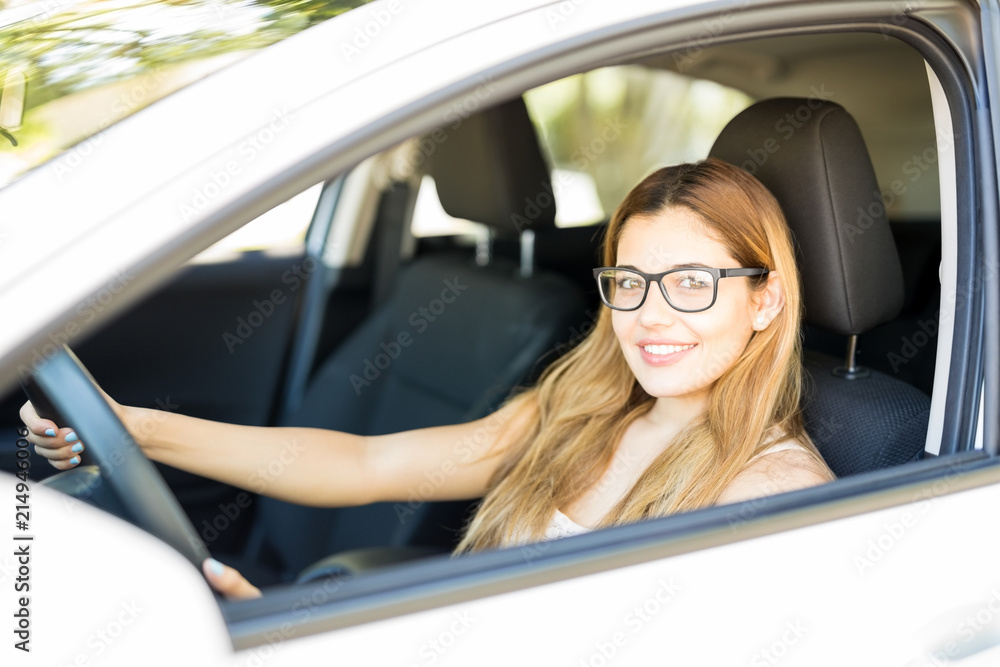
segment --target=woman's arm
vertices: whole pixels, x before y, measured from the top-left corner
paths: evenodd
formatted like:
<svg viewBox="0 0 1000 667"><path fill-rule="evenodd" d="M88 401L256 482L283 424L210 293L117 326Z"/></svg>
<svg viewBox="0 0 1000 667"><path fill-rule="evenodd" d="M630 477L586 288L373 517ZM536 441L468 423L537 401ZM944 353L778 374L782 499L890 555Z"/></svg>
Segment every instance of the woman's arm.
<svg viewBox="0 0 1000 667"><path fill-rule="evenodd" d="M716 504L720 505L734 503L814 486L834 480L832 472L804 451L797 449L791 449L765 454L754 461L738 474L723 491Z"/></svg>
<svg viewBox="0 0 1000 667"><path fill-rule="evenodd" d="M145 453L154 460L281 500L316 506L347 506L379 501L419 501L475 498L482 495L505 450L529 426L532 413L524 401L514 402L488 417L464 424L428 428L382 436L366 437L319 429L292 427L267 428L227 424L149 409L122 406L112 402L112 406ZM74 467L73 459L85 443L76 442L71 430L39 417L29 402L20 411L37 451L62 470Z"/></svg>

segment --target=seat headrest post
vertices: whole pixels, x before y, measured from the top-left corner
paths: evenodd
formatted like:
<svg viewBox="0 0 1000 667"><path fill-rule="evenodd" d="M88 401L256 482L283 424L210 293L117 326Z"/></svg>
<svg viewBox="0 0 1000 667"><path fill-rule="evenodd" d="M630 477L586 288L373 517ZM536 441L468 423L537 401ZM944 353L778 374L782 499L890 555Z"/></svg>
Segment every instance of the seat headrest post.
<svg viewBox="0 0 1000 667"><path fill-rule="evenodd" d="M478 266L488 266L492 261L493 250L492 246L493 231L487 228L486 232L477 236L476 241L475 261Z"/></svg>
<svg viewBox="0 0 1000 667"><path fill-rule="evenodd" d="M520 239L520 276L523 278L529 278L533 275L534 269L535 241L535 231L528 229L521 232Z"/></svg>
<svg viewBox="0 0 1000 667"><path fill-rule="evenodd" d="M866 378L870 376L870 371L866 368L856 364L857 335L849 335L845 361L845 365L833 369L832 374L839 377L850 380Z"/></svg>

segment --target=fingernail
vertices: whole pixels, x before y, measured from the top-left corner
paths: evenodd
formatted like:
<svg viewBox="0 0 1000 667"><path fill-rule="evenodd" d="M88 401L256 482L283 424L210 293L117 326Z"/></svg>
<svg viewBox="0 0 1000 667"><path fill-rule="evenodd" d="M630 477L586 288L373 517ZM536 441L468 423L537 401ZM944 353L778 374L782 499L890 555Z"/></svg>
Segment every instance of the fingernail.
<svg viewBox="0 0 1000 667"><path fill-rule="evenodd" d="M224 567L222 563L213 558L209 558L208 563L209 569L213 575L217 576L221 576L224 572Z"/></svg>
<svg viewBox="0 0 1000 667"><path fill-rule="evenodd" d="M49 428L45 430L44 434L47 436L53 437L57 434L56 433L54 429Z"/></svg>
<svg viewBox="0 0 1000 667"><path fill-rule="evenodd" d="M76 432L71 431L70 433L66 435L65 440L68 443L74 442L78 440L78 436L74 433Z"/></svg>
<svg viewBox="0 0 1000 667"><path fill-rule="evenodd" d="M77 443L71 448L71 452L78 453L83 451L83 445L79 443Z"/></svg>
<svg viewBox="0 0 1000 667"><path fill-rule="evenodd" d="M68 462L72 465L76 465L80 463L80 458L78 457L74 457Z"/></svg>

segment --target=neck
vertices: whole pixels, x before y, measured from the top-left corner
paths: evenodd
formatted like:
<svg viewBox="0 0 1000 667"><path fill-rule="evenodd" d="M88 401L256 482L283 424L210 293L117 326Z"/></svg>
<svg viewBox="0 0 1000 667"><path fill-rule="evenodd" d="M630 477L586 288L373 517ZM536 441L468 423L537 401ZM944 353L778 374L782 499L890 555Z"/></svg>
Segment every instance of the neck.
<svg viewBox="0 0 1000 667"><path fill-rule="evenodd" d="M653 406L644 418L653 425L678 431L704 413L708 407L708 391L680 397L661 397L656 400Z"/></svg>

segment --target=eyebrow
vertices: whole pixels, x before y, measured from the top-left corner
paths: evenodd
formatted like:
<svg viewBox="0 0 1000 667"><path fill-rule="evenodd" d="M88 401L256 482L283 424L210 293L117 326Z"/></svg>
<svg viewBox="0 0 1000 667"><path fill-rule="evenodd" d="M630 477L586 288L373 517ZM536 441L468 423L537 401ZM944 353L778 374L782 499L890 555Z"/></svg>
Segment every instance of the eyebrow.
<svg viewBox="0 0 1000 667"><path fill-rule="evenodd" d="M698 262L688 262L684 263L677 263L665 270L671 270L683 268L713 268L705 264ZM642 272L642 270L635 266L626 264L624 265L619 265L615 268L629 269Z"/></svg>

